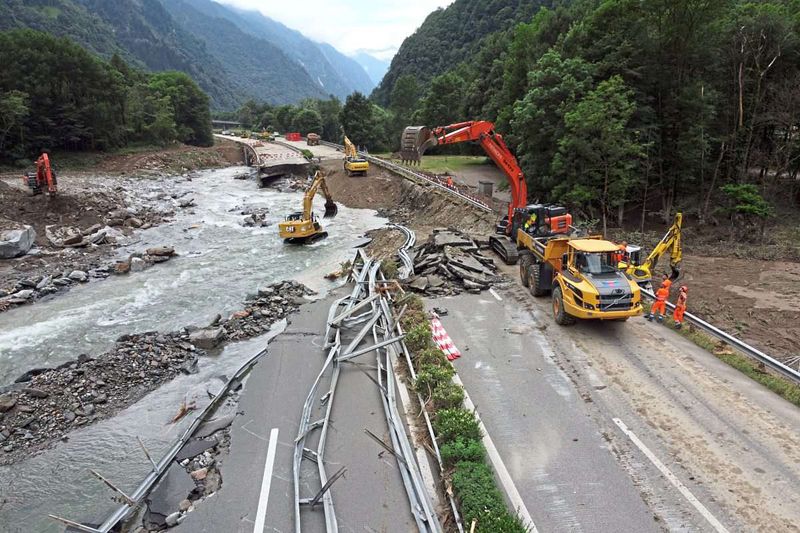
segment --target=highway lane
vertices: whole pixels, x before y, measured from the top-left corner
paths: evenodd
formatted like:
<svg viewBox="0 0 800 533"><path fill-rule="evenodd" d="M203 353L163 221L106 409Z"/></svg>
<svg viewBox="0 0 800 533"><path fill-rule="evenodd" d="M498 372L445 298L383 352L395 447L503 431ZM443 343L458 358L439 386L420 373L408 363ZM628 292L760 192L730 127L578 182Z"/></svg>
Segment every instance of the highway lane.
<svg viewBox="0 0 800 533"><path fill-rule="evenodd" d="M220 457L223 484L217 493L199 503L176 530L189 533L254 533L259 506L263 507L264 527L261 531L294 531L292 458L303 402L325 359L322 347L325 325L331 303L338 296L334 293L317 302L305 305L291 319L287 329L270 343L268 353L255 367L245 382L230 437L230 452ZM344 465L348 472L333 485L332 494L340 531L413 531L415 527L396 462L365 434L364 427L388 441L388 430L376 386L355 366L346 366L342 370L336 393L326 455L326 470L330 476ZM324 531L324 515L320 504L312 510L304 508L301 514L304 531ZM310 474L301 488L301 497L312 497L319 488L316 476ZM270 467L267 461L271 437L275 440L274 462ZM272 479L265 496L264 472ZM374 366L374 356L366 355L365 364ZM316 449L316 440L308 440L305 447ZM316 466L308 460L305 468L316 470Z"/></svg>
<svg viewBox="0 0 800 533"><path fill-rule="evenodd" d="M506 289L480 295L465 295L429 303L451 311L441 320L465 355L455 364L539 529L545 531L636 531L659 530L720 531L715 522L728 530L797 531L800 520L800 410L674 332L641 319L609 324L584 322L568 329L553 323L548 298L535 299L515 281ZM693 505L630 437L631 433L700 505Z"/></svg>

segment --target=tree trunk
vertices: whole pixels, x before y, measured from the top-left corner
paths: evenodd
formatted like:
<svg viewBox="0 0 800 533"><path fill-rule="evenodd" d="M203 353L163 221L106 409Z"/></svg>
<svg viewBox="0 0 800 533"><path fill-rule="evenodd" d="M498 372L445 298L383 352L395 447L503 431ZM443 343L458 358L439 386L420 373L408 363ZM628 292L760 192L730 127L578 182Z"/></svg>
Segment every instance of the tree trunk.
<svg viewBox="0 0 800 533"><path fill-rule="evenodd" d="M726 143L723 141L720 147L720 152L711 181L703 209L701 213L701 223L704 223L708 216L711 200L719 171L724 155L726 147Z"/></svg>
<svg viewBox="0 0 800 533"><path fill-rule="evenodd" d="M608 183L609 179L608 172L608 165L606 165L604 175L604 186L602 200L602 214L603 234L604 238L607 234L607 214L608 206L607 208L608 196Z"/></svg>
<svg viewBox="0 0 800 533"><path fill-rule="evenodd" d="M618 207L617 222L618 226L621 228L623 227L624 215L624 204L620 204Z"/></svg>

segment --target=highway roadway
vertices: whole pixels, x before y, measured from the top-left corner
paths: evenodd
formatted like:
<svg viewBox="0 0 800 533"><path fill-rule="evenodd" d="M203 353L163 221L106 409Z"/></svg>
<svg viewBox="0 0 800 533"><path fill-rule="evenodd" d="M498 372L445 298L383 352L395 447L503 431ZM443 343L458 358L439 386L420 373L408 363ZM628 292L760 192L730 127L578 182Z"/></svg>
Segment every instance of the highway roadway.
<svg viewBox="0 0 800 533"><path fill-rule="evenodd" d="M294 489L292 481L292 457L304 400L323 363L326 354L322 348L329 307L337 295L331 294L327 298L304 306L292 317L286 331L270 343L266 356L256 365L245 383L231 431L229 452L220 456L222 487L216 494L200 502L175 530L190 533L250 533L266 531L294 532ZM346 365L341 371L332 414L332 424L326 449L326 468L329 476L343 466L347 468L345 476L334 483L331 490L340 532L386 531L414 531L415 527L396 461L365 433L365 428L388 442L388 430L377 386L356 366ZM312 510L304 506L300 516L305 531L323 531L325 522L321 502ZM319 489L318 483L309 481L301 486L301 497L313 497ZM374 355L364 358L369 373L374 373ZM308 479L317 479L313 472L304 472ZM315 442L306 444L306 448L317 448ZM321 412L324 406L315 406L315 412Z"/></svg>
<svg viewBox="0 0 800 533"><path fill-rule="evenodd" d="M552 320L548 298L534 299L516 280L505 289L428 301L428 305L448 309L441 322L464 355L455 362L457 372L483 421L517 490L539 531L798 531L800 512L800 410L666 327L637 318L624 323L585 322L569 328L558 327Z"/></svg>

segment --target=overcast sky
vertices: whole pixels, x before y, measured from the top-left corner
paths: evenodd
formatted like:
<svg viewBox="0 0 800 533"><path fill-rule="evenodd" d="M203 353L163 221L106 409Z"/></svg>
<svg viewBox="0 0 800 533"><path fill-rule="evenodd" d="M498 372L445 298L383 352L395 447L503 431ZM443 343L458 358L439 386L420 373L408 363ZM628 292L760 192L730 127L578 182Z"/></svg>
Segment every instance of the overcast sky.
<svg viewBox="0 0 800 533"><path fill-rule="evenodd" d="M405 38L416 30L428 14L437 8L449 5L454 0L241 0L217 0L219 2L261 11L265 15L299 31L311 39L329 43L346 54L352 54L359 50L365 50L382 59L390 59Z"/></svg>

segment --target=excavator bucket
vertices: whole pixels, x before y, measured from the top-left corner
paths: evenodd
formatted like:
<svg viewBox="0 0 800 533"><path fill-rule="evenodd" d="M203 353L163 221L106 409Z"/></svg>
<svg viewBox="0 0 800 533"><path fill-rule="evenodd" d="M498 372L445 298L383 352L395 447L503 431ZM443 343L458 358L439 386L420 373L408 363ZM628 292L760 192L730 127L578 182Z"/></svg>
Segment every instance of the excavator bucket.
<svg viewBox="0 0 800 533"><path fill-rule="evenodd" d="M401 148L400 153L401 159L404 164L418 164L423 154L428 148L437 144L435 136L433 136L429 128L422 126L409 126L404 129L401 138Z"/></svg>
<svg viewBox="0 0 800 533"><path fill-rule="evenodd" d="M338 206L334 201L330 199L326 199L325 206L325 210L323 218L332 218L336 216L338 212Z"/></svg>
<svg viewBox="0 0 800 533"><path fill-rule="evenodd" d="M671 265L671 274L669 278L673 282L677 280L680 276L681 272L680 271L680 265Z"/></svg>

